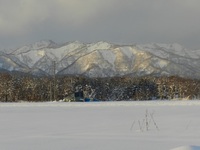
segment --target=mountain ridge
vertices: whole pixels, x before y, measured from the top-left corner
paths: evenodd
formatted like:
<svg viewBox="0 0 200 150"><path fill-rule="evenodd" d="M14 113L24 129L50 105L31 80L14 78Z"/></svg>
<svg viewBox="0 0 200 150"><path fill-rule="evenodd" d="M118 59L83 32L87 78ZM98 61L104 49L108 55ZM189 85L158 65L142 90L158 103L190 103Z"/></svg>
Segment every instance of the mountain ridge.
<svg viewBox="0 0 200 150"><path fill-rule="evenodd" d="M200 50L189 50L176 43L172 44L165 44L155 43L139 45L140 44L124 45L113 44L103 41L95 43L83 43L78 41L70 42L63 44L58 44L50 40L46 41L42 41L27 45L11 51L0 51L0 69L11 71L16 71L39 75L53 75L53 62L56 62L56 74L66 75L82 75L90 77L108 77L130 75L136 76L153 75L175 75L192 78L200 78L200 70L198 66L200 66Z"/></svg>

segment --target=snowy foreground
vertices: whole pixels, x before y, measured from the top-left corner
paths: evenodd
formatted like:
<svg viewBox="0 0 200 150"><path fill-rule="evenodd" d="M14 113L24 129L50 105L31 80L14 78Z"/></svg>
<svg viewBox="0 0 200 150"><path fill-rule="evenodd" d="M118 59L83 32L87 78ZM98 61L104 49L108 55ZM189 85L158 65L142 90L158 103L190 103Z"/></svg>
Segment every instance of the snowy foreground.
<svg viewBox="0 0 200 150"><path fill-rule="evenodd" d="M172 150L200 150L200 100L198 101L164 101L120 102L106 102L72 103L55 102L47 103L0 103L0 150Z"/></svg>

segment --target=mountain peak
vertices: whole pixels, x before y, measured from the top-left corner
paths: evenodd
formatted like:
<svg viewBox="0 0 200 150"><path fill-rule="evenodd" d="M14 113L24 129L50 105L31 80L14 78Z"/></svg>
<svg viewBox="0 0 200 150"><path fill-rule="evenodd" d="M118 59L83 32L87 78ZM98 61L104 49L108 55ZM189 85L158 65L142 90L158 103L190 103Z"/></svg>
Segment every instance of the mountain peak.
<svg viewBox="0 0 200 150"><path fill-rule="evenodd" d="M34 49L48 48L55 48L57 45L58 44L51 40L42 40L38 42L34 42L36 43L29 45Z"/></svg>
<svg viewBox="0 0 200 150"><path fill-rule="evenodd" d="M103 49L108 49L113 45L107 42L101 41L100 41L96 43L93 43L89 44L90 48L95 49L100 49L98 50Z"/></svg>
<svg viewBox="0 0 200 150"><path fill-rule="evenodd" d="M115 45L102 41L95 43L86 44L78 41L70 42L64 44L59 46L54 42L50 40L46 41L40 41L28 46L24 46L14 51L13 53L0 56L0 68L10 70L15 70L29 72L31 71L38 74L46 72L46 73L51 74L52 70L52 61L56 61L56 71L58 74L85 75L91 77L108 77L112 76L135 75L141 76L144 75L161 75L165 74L172 75L176 75L188 77L200 77L200 72L199 67L200 65L199 56L200 58L199 51L191 51L187 50L181 45L176 43L172 44L164 44L156 43L141 45Z"/></svg>

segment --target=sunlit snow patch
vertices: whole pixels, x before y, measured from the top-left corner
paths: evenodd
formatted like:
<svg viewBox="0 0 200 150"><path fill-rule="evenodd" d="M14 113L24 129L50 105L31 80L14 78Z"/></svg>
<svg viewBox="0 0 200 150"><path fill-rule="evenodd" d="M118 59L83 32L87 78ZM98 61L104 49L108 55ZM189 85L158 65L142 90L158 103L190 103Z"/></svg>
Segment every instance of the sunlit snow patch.
<svg viewBox="0 0 200 150"><path fill-rule="evenodd" d="M39 50L37 54L39 55L37 56L44 56L45 55L45 51L43 50Z"/></svg>

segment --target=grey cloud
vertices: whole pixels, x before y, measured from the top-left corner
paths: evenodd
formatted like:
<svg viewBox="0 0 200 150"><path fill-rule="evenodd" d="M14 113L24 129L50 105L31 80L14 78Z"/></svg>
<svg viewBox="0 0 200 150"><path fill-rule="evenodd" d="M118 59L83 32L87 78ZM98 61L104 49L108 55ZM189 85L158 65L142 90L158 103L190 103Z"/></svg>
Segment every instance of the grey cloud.
<svg viewBox="0 0 200 150"><path fill-rule="evenodd" d="M59 0L56 1L52 0L15 0L15 5L11 4L11 0L0 0L0 48L23 44L27 42L30 43L46 39L54 40L57 42L63 42L77 40L85 42L95 42L100 40L117 43L149 43L153 42L166 43L174 43L174 42L182 44L187 47L193 49L200 48L200 42L197 40L200 39L200 22L199 18L200 10L200 0L139 0Z"/></svg>

